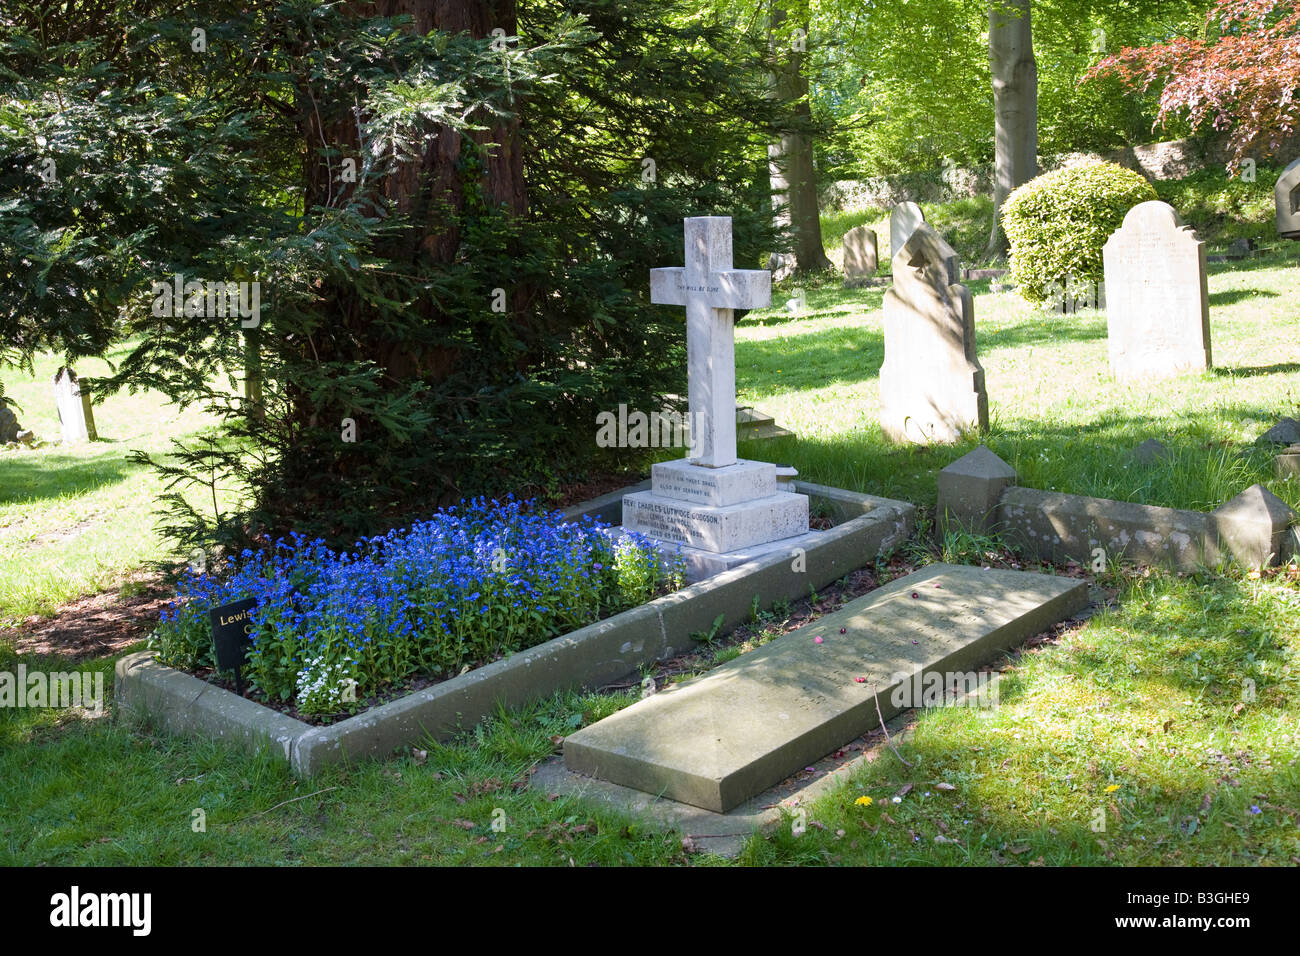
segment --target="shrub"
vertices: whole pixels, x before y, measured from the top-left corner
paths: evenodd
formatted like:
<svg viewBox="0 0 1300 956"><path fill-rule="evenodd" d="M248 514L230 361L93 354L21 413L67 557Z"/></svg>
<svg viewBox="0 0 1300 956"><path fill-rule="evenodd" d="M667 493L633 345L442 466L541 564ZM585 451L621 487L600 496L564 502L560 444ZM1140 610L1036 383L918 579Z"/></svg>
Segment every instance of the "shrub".
<svg viewBox="0 0 1300 956"><path fill-rule="evenodd" d="M1015 190L1008 198L1002 210L1003 225L1010 244L1010 274L1022 297L1033 304L1042 304L1056 292L1080 283L1100 283L1104 278L1102 249L1112 233L1120 227L1127 212L1137 204L1158 198L1152 185L1139 174L1109 162L1093 162L1045 173Z"/></svg>
<svg viewBox="0 0 1300 956"><path fill-rule="evenodd" d="M679 569L662 560L646 538L628 532L615 545L598 520L567 521L558 513L533 512L528 503L509 500L504 504L477 499L440 512L427 521L356 543L351 550L338 552L300 535L277 542L269 554L245 550L227 575L187 572L180 579L176 600L165 610L152 642L161 662L189 670L214 666L208 613L212 608L245 598L254 598L252 645L245 671L251 685L272 699L295 701L301 713L338 713L349 687L357 700L418 673L442 678L546 640L653 597L656 592L681 583Z"/></svg>

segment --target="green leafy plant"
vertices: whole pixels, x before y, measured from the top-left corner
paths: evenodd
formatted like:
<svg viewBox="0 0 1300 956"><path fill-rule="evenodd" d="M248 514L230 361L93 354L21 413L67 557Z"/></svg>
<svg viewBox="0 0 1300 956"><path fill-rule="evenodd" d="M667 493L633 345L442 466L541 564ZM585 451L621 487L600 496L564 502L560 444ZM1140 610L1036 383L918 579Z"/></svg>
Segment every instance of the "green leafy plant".
<svg viewBox="0 0 1300 956"><path fill-rule="evenodd" d="M1110 235L1121 225L1128 210L1139 203L1157 199L1153 186L1139 174L1109 162L1093 162L1045 173L1014 191L1005 203L1001 217L1010 245L1010 274L1025 301L1040 305L1073 284L1101 282L1104 278L1102 250Z"/></svg>

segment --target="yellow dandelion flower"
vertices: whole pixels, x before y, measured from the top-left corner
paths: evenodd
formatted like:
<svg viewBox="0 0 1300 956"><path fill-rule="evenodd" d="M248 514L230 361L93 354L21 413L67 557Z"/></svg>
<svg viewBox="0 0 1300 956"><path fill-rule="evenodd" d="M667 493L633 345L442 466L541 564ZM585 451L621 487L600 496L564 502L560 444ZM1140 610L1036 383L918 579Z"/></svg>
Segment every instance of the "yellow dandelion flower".
<svg viewBox="0 0 1300 956"><path fill-rule="evenodd" d="M855 802L856 805L868 806L872 805L873 801L871 797L863 795L859 797Z"/></svg>
<svg viewBox="0 0 1300 956"><path fill-rule="evenodd" d="M1105 789L1106 794L1112 793L1120 789L1120 785L1112 784Z"/></svg>

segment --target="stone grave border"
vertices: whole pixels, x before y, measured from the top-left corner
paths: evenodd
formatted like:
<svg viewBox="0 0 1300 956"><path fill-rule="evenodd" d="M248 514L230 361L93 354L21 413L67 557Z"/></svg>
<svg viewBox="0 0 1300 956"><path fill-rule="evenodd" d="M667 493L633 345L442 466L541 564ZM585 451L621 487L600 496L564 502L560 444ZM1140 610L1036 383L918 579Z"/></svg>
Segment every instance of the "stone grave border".
<svg viewBox="0 0 1300 956"><path fill-rule="evenodd" d="M518 706L564 689L605 686L635 673L640 666L691 650L691 633L707 632L720 613L727 628L746 620L756 594L764 608L779 600L793 600L830 584L907 540L915 526L914 504L803 482L795 482L796 490L827 511L835 524L805 549L806 570L794 571L791 553L776 552L588 626L328 726L312 726L156 661L151 650L128 655L116 663L115 695L119 710L130 718L146 718L172 735L199 734L226 741L252 752L264 747L304 777L330 764L389 755L398 747L416 744L428 734L443 738L496 712L498 704ZM623 495L649 486L645 481L565 510L566 517L591 516L618 523Z"/></svg>
<svg viewBox="0 0 1300 956"><path fill-rule="evenodd" d="M1300 553L1300 516L1260 484L1253 486L1212 512L1198 512L1019 487L1014 469L983 445L939 471L937 513L941 523L951 522L977 533L998 533L1015 549L1054 564L1072 560L1089 567L1101 548L1107 562L1120 561L1169 567L1181 571L1193 571L1234 560L1250 569L1281 564Z"/></svg>

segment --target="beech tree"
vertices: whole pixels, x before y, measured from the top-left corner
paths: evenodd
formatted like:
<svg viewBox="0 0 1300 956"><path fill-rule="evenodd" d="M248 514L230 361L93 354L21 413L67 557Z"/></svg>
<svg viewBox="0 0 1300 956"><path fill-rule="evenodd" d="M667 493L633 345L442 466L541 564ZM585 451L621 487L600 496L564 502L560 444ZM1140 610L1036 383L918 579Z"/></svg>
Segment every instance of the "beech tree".
<svg viewBox="0 0 1300 956"><path fill-rule="evenodd" d="M1000 257L1006 253L1007 241L1001 222L1001 207L1012 191L1037 176L1038 77L1033 48L1030 0L992 0L989 9L989 60L994 102L994 142L995 152L994 171L993 222L985 258Z"/></svg>
<svg viewBox="0 0 1300 956"><path fill-rule="evenodd" d="M1101 61L1087 77L1115 75L1132 88L1145 90L1158 83L1163 84L1156 124L1184 115L1193 127L1232 132L1232 165L1237 166L1251 152L1273 153L1295 129L1297 122L1296 90L1300 82L1300 0L1216 0L1208 15L1203 35L1137 48L1127 48Z"/></svg>

